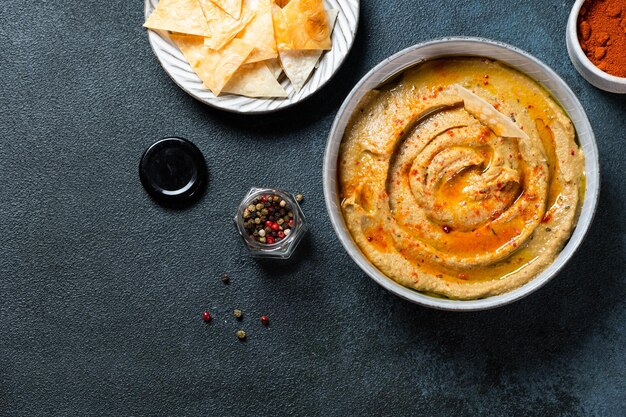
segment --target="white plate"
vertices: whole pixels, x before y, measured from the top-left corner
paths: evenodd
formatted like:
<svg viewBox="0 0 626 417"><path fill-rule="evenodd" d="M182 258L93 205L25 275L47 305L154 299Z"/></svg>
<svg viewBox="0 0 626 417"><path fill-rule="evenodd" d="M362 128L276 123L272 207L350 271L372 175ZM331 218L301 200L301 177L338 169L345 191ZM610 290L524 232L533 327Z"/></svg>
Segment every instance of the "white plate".
<svg viewBox="0 0 626 417"><path fill-rule="evenodd" d="M332 49L324 53L321 58L319 64L300 92L296 93L286 77L280 82L290 96L286 98L278 98L272 99L254 98L225 94L217 97L210 91L203 86L202 82L191 68L181 52L169 38L166 32L148 30L148 35L151 46L159 61L167 73L179 87L198 100L208 105L233 112L240 113L266 113L289 107L309 97L327 83L343 63L353 44L359 20L359 0L324 0L325 9L338 9L339 12L332 36ZM144 14L146 19L157 6L159 0L145 0Z"/></svg>
<svg viewBox="0 0 626 417"><path fill-rule="evenodd" d="M460 311L484 310L504 305L520 299L540 288L556 275L574 254L584 238L591 224L599 198L600 176L598 151L593 131L583 108L573 92L557 74L538 59L519 49L503 43L480 38L458 37L435 40L410 47L386 59L365 75L346 98L335 119L329 135L324 158L323 183L326 204L332 224L341 243L358 266L377 283L391 292L414 303L437 309ZM345 224L341 210L337 182L337 162L340 144L349 119L364 94L411 67L424 61L445 56L481 56L501 61L522 72L543 85L556 99L568 114L576 129L577 137L585 156L586 191L580 217L571 238L551 265L526 284L512 291L500 295L478 300L455 300L432 297L400 285L385 275L371 263L354 242Z"/></svg>

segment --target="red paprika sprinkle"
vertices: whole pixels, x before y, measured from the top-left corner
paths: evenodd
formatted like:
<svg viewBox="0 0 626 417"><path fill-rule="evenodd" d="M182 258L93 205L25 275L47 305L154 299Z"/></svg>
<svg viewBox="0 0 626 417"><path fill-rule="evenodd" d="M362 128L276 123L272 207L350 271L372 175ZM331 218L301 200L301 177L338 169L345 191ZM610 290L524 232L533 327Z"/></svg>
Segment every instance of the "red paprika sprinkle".
<svg viewBox="0 0 626 417"><path fill-rule="evenodd" d="M209 312L208 311L204 311L202 314L202 317L205 322L210 322L212 318Z"/></svg>

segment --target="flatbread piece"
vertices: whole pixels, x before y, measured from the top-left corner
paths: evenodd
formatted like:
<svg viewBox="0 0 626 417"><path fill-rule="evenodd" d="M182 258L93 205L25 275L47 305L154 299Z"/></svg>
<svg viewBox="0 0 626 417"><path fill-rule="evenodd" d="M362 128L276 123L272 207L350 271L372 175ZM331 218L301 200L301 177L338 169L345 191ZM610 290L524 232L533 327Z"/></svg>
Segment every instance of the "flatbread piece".
<svg viewBox="0 0 626 417"><path fill-rule="evenodd" d="M282 98L287 97L287 93L278 82L266 64L262 62L247 64L238 69L224 88L223 92L241 95L251 97L258 97L265 98L278 97Z"/></svg>
<svg viewBox="0 0 626 417"><path fill-rule="evenodd" d="M215 50L219 50L225 45L239 34L243 30L253 17L254 13L249 10L244 10L239 19L235 19L218 7L210 0L196 0L200 5L209 28L210 36L205 38L205 46Z"/></svg>
<svg viewBox="0 0 626 417"><path fill-rule="evenodd" d="M283 68L287 76L291 82L296 92L300 91L310 76L316 65L323 51L321 50L288 50L279 52ZM328 11L328 18L331 31L334 26L338 14L338 10L334 9Z"/></svg>
<svg viewBox="0 0 626 417"><path fill-rule="evenodd" d="M197 0L160 0L157 6L150 15L143 26L149 29L170 31L187 34L202 36L211 36L210 30L201 8Z"/></svg>
<svg viewBox="0 0 626 417"><path fill-rule="evenodd" d="M252 46L236 38L222 49L217 51L204 47L204 41L203 37L173 34L172 33L171 38L182 52L192 68L203 82L205 86L211 90L217 97L220 94L223 88L231 78L235 72L243 63L252 50Z"/></svg>
<svg viewBox="0 0 626 417"><path fill-rule="evenodd" d="M312 49L327 50L331 49L330 28L327 15L322 0L291 0L282 10L278 5L274 4L272 9L276 41L278 50L301 50Z"/></svg>

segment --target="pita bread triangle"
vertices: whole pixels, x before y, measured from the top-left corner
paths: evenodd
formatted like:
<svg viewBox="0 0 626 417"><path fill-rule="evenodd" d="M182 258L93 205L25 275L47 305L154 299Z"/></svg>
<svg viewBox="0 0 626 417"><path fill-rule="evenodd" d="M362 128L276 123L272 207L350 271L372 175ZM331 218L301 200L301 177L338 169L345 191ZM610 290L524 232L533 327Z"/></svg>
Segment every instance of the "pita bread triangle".
<svg viewBox="0 0 626 417"><path fill-rule="evenodd" d="M276 41L278 50L291 50L314 49L328 50L331 49L330 28L327 15L322 0L292 0L282 9L274 3L272 9Z"/></svg>
<svg viewBox="0 0 626 417"><path fill-rule="evenodd" d="M477 118L480 122L488 127L499 136L508 137L524 138L528 139L528 135L522 130L510 119L499 111L488 102L471 91L457 84L455 85L458 95L463 99L465 110Z"/></svg>
<svg viewBox="0 0 626 417"><path fill-rule="evenodd" d="M275 59L271 59L264 61L264 62L270 70L276 79L278 79L283 71L280 62L278 58L273 58Z"/></svg>
<svg viewBox="0 0 626 417"><path fill-rule="evenodd" d="M281 62L286 74L294 88L296 92L300 91L316 66L323 51L321 50L287 50L279 52ZM328 11L328 18L331 31L334 26L338 14L338 10L334 9Z"/></svg>
<svg viewBox="0 0 626 417"><path fill-rule="evenodd" d="M263 97L267 98L274 97L287 97L287 93L278 82L271 71L264 62L256 62L258 63L247 64L238 69L224 88L223 92L241 95L251 97Z"/></svg>
<svg viewBox="0 0 626 417"><path fill-rule="evenodd" d="M172 34L171 38L176 44L183 54L194 71L203 82L205 86L211 90L217 96L220 94L223 88L231 78L235 72L243 63L252 50L253 47L238 39L235 39L219 51L212 50L204 46L204 38L195 36Z"/></svg>
<svg viewBox="0 0 626 417"><path fill-rule="evenodd" d="M229 15L217 6L210 0L194 0L199 3L209 28L210 36L206 37L205 42L205 46L215 50L219 50L236 36L243 30L253 17L254 13L248 10L243 11L239 19L234 19Z"/></svg>
<svg viewBox="0 0 626 417"><path fill-rule="evenodd" d="M241 15L242 7L242 0L210 0L219 7L225 12L235 19L239 19Z"/></svg>
<svg viewBox="0 0 626 417"><path fill-rule="evenodd" d="M253 11L255 15L248 25L241 31L237 37L254 46L254 50L247 59L246 63L251 63L274 58L278 56L274 34L272 15L272 5L271 0L245 0L244 8Z"/></svg>
<svg viewBox="0 0 626 417"><path fill-rule="evenodd" d="M197 0L160 0L158 4L146 21L143 26L150 29L159 30L163 30L200 36L211 36L210 30L201 8Z"/></svg>

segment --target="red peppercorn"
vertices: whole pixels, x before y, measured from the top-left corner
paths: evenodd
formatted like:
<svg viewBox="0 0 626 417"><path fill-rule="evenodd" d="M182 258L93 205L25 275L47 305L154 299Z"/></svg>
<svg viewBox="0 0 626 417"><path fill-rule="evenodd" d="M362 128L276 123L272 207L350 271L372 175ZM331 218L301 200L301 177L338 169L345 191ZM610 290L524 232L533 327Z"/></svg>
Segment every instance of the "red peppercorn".
<svg viewBox="0 0 626 417"><path fill-rule="evenodd" d="M276 223L272 223L270 227L271 227L271 229L275 231L279 230L279 225Z"/></svg>
<svg viewBox="0 0 626 417"><path fill-rule="evenodd" d="M212 318L209 312L208 311L204 311L202 314L202 317L205 322L210 322Z"/></svg>
<svg viewBox="0 0 626 417"><path fill-rule="evenodd" d="M289 219L289 223L288 221L290 227L293 227L294 223L293 219L291 219L290 221Z"/></svg>
<svg viewBox="0 0 626 417"><path fill-rule="evenodd" d="M272 244L276 242L275 241L274 237L270 236L267 237L267 242L268 244Z"/></svg>
<svg viewBox="0 0 626 417"><path fill-rule="evenodd" d="M444 225L442 228L445 233L450 233L452 230L452 228L448 226Z"/></svg>
<svg viewBox="0 0 626 417"><path fill-rule="evenodd" d="M261 199L261 200L264 204L267 200L266 196L262 196Z"/></svg>
<svg viewBox="0 0 626 417"><path fill-rule="evenodd" d="M279 238L281 238L281 239L285 237L285 235L283 231L280 231L277 233Z"/></svg>
<svg viewBox="0 0 626 417"><path fill-rule="evenodd" d="M265 222L265 226L267 227L271 227L272 226L272 222L268 220L268 221Z"/></svg>
<svg viewBox="0 0 626 417"><path fill-rule="evenodd" d="M268 326L269 325L269 321L268 317L264 315L265 316L261 316L260 320L261 322L264 326Z"/></svg>

